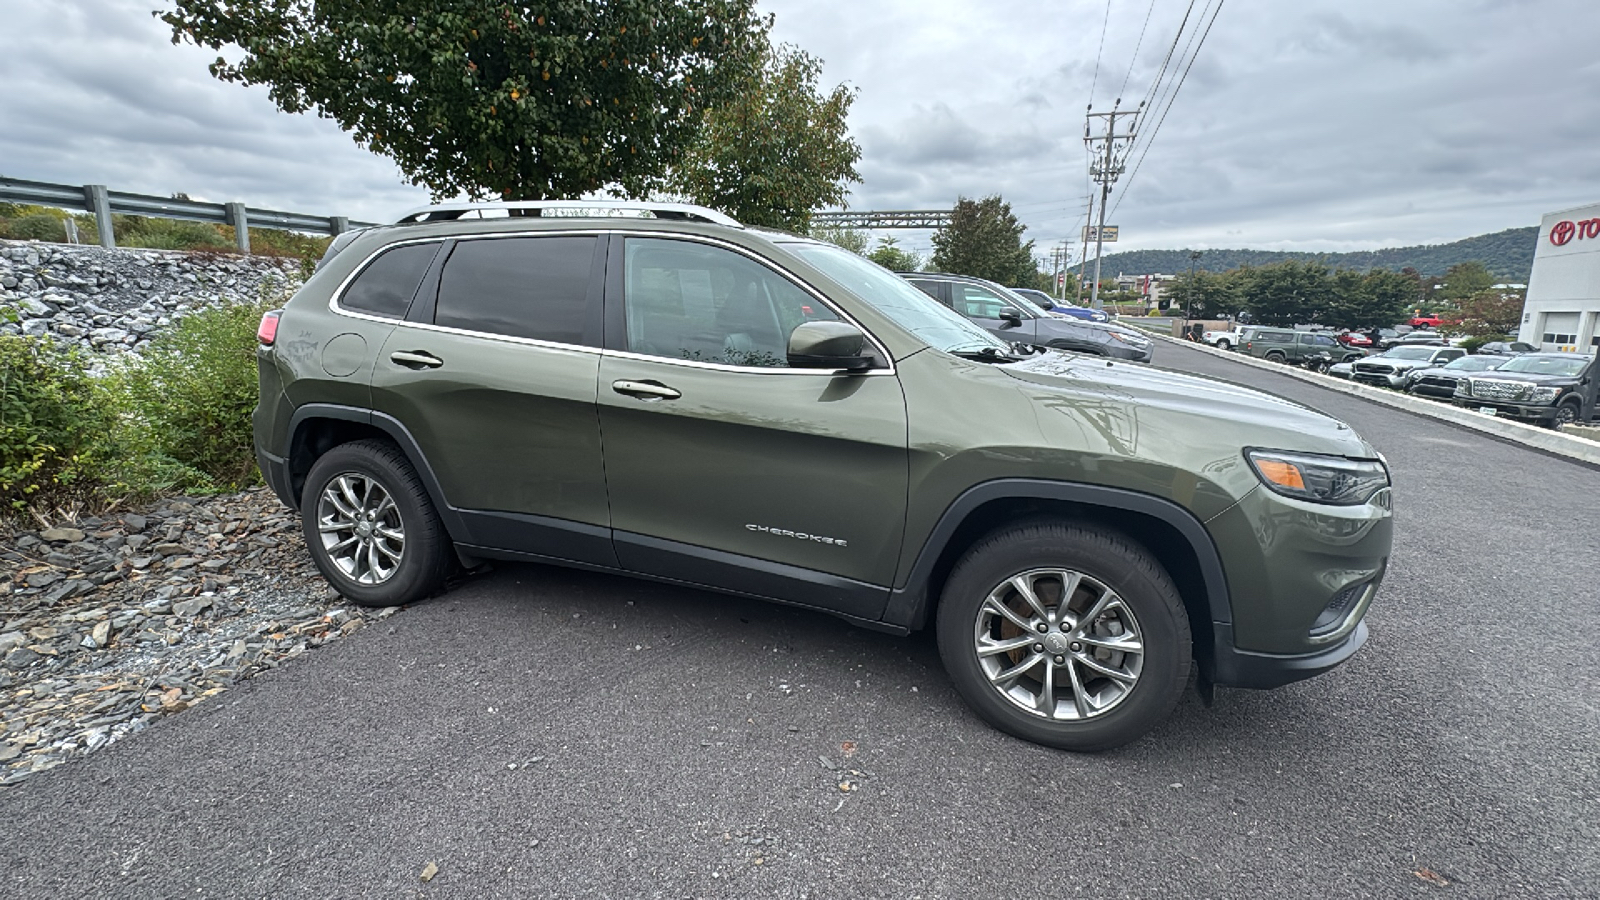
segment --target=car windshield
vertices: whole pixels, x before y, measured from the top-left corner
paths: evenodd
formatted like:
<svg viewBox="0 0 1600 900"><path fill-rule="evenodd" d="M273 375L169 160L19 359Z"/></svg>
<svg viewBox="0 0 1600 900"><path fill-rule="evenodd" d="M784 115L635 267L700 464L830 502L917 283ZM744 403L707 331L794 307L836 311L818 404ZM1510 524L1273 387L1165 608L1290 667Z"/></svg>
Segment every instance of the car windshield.
<svg viewBox="0 0 1600 900"><path fill-rule="evenodd" d="M1572 376L1579 374L1590 361L1589 357L1577 356L1565 357L1528 355L1514 358L1495 371L1502 372L1517 372L1541 375Z"/></svg>
<svg viewBox="0 0 1600 900"><path fill-rule="evenodd" d="M1483 371L1496 368L1500 364L1500 360L1477 356L1466 356L1455 360L1442 367L1451 370L1474 371Z"/></svg>
<svg viewBox="0 0 1600 900"><path fill-rule="evenodd" d="M1430 358L1435 351L1435 348L1415 346L1411 347L1399 347L1386 351L1383 355L1389 358L1407 360L1425 360Z"/></svg>
<svg viewBox="0 0 1600 900"><path fill-rule="evenodd" d="M784 247L847 288L884 315L931 346L947 352L967 352L993 348L1003 352L1009 351L1009 346L972 322L936 301L897 275L853 253L831 245L812 243L791 243Z"/></svg>

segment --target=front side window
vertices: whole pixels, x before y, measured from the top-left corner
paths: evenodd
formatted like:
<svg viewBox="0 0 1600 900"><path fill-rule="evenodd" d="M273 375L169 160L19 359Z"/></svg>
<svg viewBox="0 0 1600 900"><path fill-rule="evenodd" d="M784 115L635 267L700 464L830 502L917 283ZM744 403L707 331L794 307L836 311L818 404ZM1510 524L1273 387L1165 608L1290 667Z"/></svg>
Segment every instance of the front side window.
<svg viewBox="0 0 1600 900"><path fill-rule="evenodd" d="M399 318L404 316L440 245L435 242L399 246L385 251L365 267L345 291L339 302L341 307L386 317Z"/></svg>
<svg viewBox="0 0 1600 900"><path fill-rule="evenodd" d="M674 359L752 367L787 367L788 339L795 328L808 321L838 321L838 317L817 299L777 272L731 250L693 242L647 238L628 238L625 251L624 298L628 349L633 352Z"/></svg>
<svg viewBox="0 0 1600 900"><path fill-rule="evenodd" d="M1008 302L998 294L981 286L957 283L952 285L955 301L955 308L969 317L993 319L999 319L1003 310L1012 310L1027 316L1013 304Z"/></svg>
<svg viewBox="0 0 1600 900"><path fill-rule="evenodd" d="M589 292L597 238L593 236L555 236L463 240L455 246L442 272L435 316L436 325L473 331L577 345L597 344L587 327L590 320Z"/></svg>

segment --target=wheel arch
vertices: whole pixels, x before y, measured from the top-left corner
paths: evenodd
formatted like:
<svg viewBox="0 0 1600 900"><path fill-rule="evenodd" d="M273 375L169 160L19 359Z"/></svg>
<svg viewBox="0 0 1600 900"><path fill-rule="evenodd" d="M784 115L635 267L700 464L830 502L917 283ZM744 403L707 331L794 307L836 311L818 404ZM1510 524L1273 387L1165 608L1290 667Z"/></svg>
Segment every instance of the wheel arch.
<svg viewBox="0 0 1600 900"><path fill-rule="evenodd" d="M459 541L466 532L455 510L447 503L435 473L414 437L397 419L379 412L341 405L312 403L300 406L295 410L288 428L289 436L285 464L296 510L306 476L318 458L339 445L365 439L386 439L396 444L418 474L448 534Z"/></svg>
<svg viewBox="0 0 1600 900"><path fill-rule="evenodd" d="M931 619L948 573L970 546L994 529L1029 518L1057 519L1110 528L1120 532L1152 553L1173 578L1185 605L1194 638L1194 653L1204 668L1212 664L1214 623L1231 623L1231 602L1221 559L1208 532L1193 514L1175 503L1155 496L1108 487L1026 479L1003 479L974 486L953 501L935 525L904 582L893 590L884 617L884 623L914 631L924 627Z"/></svg>

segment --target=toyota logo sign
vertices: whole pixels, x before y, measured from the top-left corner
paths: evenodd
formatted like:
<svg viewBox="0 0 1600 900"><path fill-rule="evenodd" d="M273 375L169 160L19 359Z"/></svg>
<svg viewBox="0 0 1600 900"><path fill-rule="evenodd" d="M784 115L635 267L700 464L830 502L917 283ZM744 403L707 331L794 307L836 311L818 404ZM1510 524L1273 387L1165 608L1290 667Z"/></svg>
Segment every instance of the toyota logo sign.
<svg viewBox="0 0 1600 900"><path fill-rule="evenodd" d="M1577 229L1573 222L1564 220L1554 225L1550 232L1549 239L1554 246L1563 246L1571 241Z"/></svg>

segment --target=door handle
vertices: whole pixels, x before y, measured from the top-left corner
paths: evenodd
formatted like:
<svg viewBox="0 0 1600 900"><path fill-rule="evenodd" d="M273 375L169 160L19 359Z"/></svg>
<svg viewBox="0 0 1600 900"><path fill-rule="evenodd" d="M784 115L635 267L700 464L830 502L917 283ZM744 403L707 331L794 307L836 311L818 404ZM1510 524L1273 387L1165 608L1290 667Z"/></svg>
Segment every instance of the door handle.
<svg viewBox="0 0 1600 900"><path fill-rule="evenodd" d="M436 368L443 366L443 360L425 351L396 351L390 355L391 362L411 369Z"/></svg>
<svg viewBox="0 0 1600 900"><path fill-rule="evenodd" d="M613 381L612 387L615 392L647 400L674 399L681 397L681 393L675 389L653 382L643 382L627 380Z"/></svg>

